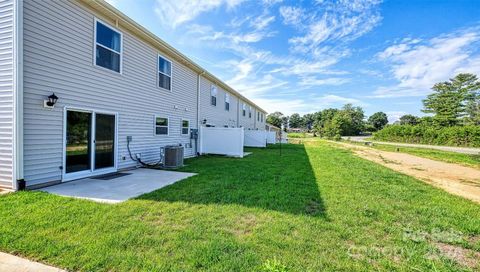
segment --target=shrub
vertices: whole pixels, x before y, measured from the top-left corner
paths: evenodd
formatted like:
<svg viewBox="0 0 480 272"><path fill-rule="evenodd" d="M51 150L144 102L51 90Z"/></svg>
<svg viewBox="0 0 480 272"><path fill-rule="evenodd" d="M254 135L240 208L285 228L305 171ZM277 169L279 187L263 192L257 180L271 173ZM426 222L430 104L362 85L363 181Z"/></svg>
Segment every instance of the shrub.
<svg viewBox="0 0 480 272"><path fill-rule="evenodd" d="M288 138L306 138L306 133L288 133Z"/></svg>
<svg viewBox="0 0 480 272"><path fill-rule="evenodd" d="M379 131L373 134L373 138L376 140L408 143L412 143L436 145L463 146L472 147L480 147L480 126L459 126L445 127L429 126L422 124L418 125L390 125Z"/></svg>

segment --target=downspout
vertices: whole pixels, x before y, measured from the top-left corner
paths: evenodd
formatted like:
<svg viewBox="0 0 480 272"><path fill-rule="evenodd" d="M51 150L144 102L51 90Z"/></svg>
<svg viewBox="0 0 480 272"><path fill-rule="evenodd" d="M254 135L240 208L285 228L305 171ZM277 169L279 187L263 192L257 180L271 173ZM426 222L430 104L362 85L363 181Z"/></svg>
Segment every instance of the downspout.
<svg viewBox="0 0 480 272"><path fill-rule="evenodd" d="M240 97L237 97L237 123L236 121L237 126L235 127L239 128L240 126L240 121L239 123L240 119L239 120L240 116Z"/></svg>
<svg viewBox="0 0 480 272"><path fill-rule="evenodd" d="M201 136L199 135L201 123L200 120L200 90L201 76L205 74L205 73L204 69L202 72L198 74L197 79L197 121L197 140L196 138L195 141L195 155L198 155L198 146L199 140L198 138Z"/></svg>
<svg viewBox="0 0 480 272"><path fill-rule="evenodd" d="M24 187L24 170L23 163L24 159L23 152L23 1L19 0L14 1L13 19L14 23L13 32L13 69L13 116L13 152L12 187L16 192L20 187ZM19 186L19 182L21 182L22 186Z"/></svg>

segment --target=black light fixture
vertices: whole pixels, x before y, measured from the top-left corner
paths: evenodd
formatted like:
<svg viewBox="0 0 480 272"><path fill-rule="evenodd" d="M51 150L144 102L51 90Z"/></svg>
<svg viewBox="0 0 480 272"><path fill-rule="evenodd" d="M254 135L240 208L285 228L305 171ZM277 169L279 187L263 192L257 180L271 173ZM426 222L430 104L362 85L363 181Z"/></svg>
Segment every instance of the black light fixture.
<svg viewBox="0 0 480 272"><path fill-rule="evenodd" d="M52 93L52 95L48 96L48 101L46 103L47 106L52 107L55 105L58 99L58 97L54 94L56 93Z"/></svg>
<svg viewBox="0 0 480 272"><path fill-rule="evenodd" d="M202 123L205 124L207 123L207 120L205 119L203 119Z"/></svg>

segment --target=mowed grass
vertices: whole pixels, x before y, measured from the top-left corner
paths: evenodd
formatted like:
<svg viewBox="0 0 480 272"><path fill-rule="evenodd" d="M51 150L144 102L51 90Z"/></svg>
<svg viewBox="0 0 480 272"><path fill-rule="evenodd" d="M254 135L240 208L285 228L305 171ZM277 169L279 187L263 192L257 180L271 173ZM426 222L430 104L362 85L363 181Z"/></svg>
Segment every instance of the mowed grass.
<svg viewBox="0 0 480 272"><path fill-rule="evenodd" d="M393 152L398 152L405 153L434 160L442 161L450 163L454 163L459 164L466 166L475 168L480 169L480 154L476 155L470 154L465 154L453 152L423 148L418 148L398 146L391 145L377 144L375 143L372 147L381 150ZM359 145L365 145L362 143L350 142Z"/></svg>
<svg viewBox="0 0 480 272"><path fill-rule="evenodd" d="M0 196L0 250L30 258L70 270L95 271L351 271L381 270L386 271L467 271L476 269L471 263L454 261L439 252L437 245L449 245L466 250L471 254L480 251L480 206L355 156L348 151L332 147L327 142L314 141L299 145L278 145L264 149L252 149L253 154L242 159L210 156L187 160L187 166L182 171L195 172L199 175L115 206L56 196L40 192L22 192Z"/></svg>

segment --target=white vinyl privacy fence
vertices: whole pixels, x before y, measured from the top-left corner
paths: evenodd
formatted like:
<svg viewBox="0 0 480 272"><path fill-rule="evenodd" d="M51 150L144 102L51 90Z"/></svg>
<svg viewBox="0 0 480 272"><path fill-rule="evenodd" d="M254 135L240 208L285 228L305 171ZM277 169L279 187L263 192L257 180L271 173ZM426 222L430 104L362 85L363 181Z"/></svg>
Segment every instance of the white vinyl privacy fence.
<svg viewBox="0 0 480 272"><path fill-rule="evenodd" d="M254 130L245 130L245 136L244 145L248 147L266 147L267 139L267 135L266 131Z"/></svg>
<svg viewBox="0 0 480 272"><path fill-rule="evenodd" d="M266 132L267 134L267 144L276 144L277 138L276 140L277 136L277 133L274 131L270 131Z"/></svg>
<svg viewBox="0 0 480 272"><path fill-rule="evenodd" d="M224 155L238 157L243 157L244 139L244 128L234 128L212 127L205 127L201 126L199 132L199 150L200 154L211 154Z"/></svg>

